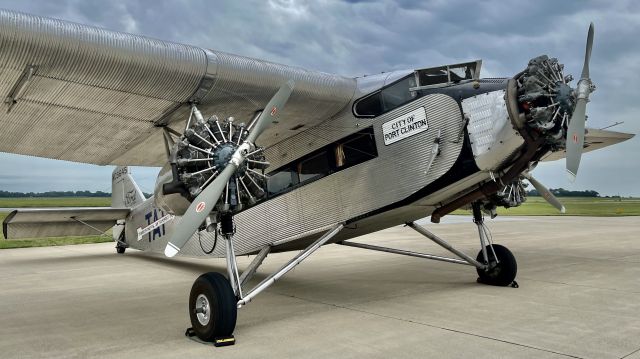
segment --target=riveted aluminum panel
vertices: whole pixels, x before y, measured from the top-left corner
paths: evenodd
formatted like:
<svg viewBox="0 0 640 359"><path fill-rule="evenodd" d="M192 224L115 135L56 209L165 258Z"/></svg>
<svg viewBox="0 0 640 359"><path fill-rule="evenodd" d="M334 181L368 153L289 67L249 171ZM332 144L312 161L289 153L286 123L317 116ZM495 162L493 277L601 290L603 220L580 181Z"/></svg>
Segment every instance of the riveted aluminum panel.
<svg viewBox="0 0 640 359"><path fill-rule="evenodd" d="M469 117L468 131L471 144L476 163L481 170L496 170L519 148L524 144L524 140L520 135L518 130L512 126L507 110L505 98L506 94L505 89L482 94L464 99L461 104L465 115Z"/></svg>

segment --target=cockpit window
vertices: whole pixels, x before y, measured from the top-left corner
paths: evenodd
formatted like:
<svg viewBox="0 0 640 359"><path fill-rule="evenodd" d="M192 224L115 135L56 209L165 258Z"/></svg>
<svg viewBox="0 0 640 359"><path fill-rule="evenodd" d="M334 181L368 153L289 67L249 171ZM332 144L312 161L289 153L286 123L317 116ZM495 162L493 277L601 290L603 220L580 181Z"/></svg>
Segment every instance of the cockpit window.
<svg viewBox="0 0 640 359"><path fill-rule="evenodd" d="M382 100L382 96L380 91L368 96L358 101L354 107L356 115L364 117L375 117L383 112Z"/></svg>
<svg viewBox="0 0 640 359"><path fill-rule="evenodd" d="M469 80L478 79L481 63L481 61L476 61L472 62L466 63L416 70L415 72L418 80L418 85L416 89L420 89L432 87L440 87L458 83L462 81Z"/></svg>
<svg viewBox="0 0 640 359"><path fill-rule="evenodd" d="M416 97L416 92L409 90L416 86L415 76L413 74L405 78L386 88L381 91L382 95L383 111L385 112L396 108L410 101Z"/></svg>
<svg viewBox="0 0 640 359"><path fill-rule="evenodd" d="M410 101L416 97L416 92L409 90L416 86L415 75L412 74L404 78L381 90L359 100L354 106L354 111L356 116L367 117L374 117L386 112L394 109Z"/></svg>
<svg viewBox="0 0 640 359"><path fill-rule="evenodd" d="M375 117L399 107L415 99L421 95L423 90L444 87L479 79L481 64L481 60L470 62L416 70L411 74L379 90L356 101L353 107L353 112L356 117Z"/></svg>

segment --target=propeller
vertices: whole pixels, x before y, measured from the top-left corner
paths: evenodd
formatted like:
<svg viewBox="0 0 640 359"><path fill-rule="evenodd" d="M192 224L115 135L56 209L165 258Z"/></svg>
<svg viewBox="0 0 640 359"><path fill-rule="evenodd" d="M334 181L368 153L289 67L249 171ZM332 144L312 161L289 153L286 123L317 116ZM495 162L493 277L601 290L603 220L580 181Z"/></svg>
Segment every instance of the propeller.
<svg viewBox="0 0 640 359"><path fill-rule="evenodd" d="M282 85L276 94L274 95L258 118L254 122L252 127L244 143L237 148L222 172L195 198L188 208L180 221L176 226L173 234L166 247L164 252L167 257L171 257L175 256L193 235L211 212L225 189L229 181L243 162L246 156L254 147L255 140L261 134L268 124L274 121L288 100L294 88L294 81L290 80Z"/></svg>
<svg viewBox="0 0 640 359"><path fill-rule="evenodd" d="M564 206L553 193L540 182L535 179L530 173L525 172L523 175L534 187L538 192L547 202L560 211L560 213L565 213L565 208Z"/></svg>
<svg viewBox="0 0 640 359"><path fill-rule="evenodd" d="M581 77L577 85L576 91L577 95L576 105L569 123L566 142L566 168L570 181L574 182L577 174L584 143L586 115L586 105L589 100L589 95L596 89L589 76L589 66L594 34L594 26L591 22L588 32L584 62Z"/></svg>

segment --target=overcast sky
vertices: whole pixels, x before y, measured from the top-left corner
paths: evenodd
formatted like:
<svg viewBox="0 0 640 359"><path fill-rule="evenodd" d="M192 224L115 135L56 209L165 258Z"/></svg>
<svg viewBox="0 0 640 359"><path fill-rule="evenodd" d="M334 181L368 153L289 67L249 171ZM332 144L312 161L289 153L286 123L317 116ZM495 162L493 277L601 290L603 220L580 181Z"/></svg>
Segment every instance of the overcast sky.
<svg viewBox="0 0 640 359"><path fill-rule="evenodd" d="M297 1L293 0L221 1L129 1L79 0L55 1L0 1L0 7L164 39L349 76L357 76L393 70L415 68L482 59L484 77L511 76L523 69L530 58L544 53L557 58L566 65L565 71L579 77L589 21L595 22L595 40L591 64L591 77L597 86L587 110L589 118L586 126L599 128L624 120L614 131L640 133L640 1L460 1L446 0L424 1ZM539 165L535 172L536 177L551 188L592 189L608 195L618 194L640 196L640 139L636 137L622 144L587 154L583 158L577 182L570 184L566 178L563 161ZM0 190L20 191L75 190L110 190L110 168L0 153ZM134 175L145 192L152 192L157 168L134 168Z"/></svg>

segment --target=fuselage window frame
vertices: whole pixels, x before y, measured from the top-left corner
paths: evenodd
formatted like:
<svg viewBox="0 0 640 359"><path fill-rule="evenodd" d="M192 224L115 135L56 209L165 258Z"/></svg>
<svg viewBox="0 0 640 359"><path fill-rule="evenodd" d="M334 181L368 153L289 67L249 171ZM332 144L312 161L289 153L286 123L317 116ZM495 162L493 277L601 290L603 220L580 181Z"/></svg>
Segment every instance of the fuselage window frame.
<svg viewBox="0 0 640 359"><path fill-rule="evenodd" d="M373 128L371 126L318 149L275 170L267 173L268 177L280 180L284 172L291 174L290 182L286 183L279 183L275 189L271 179L267 179L267 200L323 178L329 175L368 161L378 157L378 153ZM353 160L344 157L341 164L339 160L339 153L342 152L342 156L345 156L344 147L361 139L367 139L368 149L363 147L353 149L366 155ZM324 169L308 178L301 178L306 164Z"/></svg>

